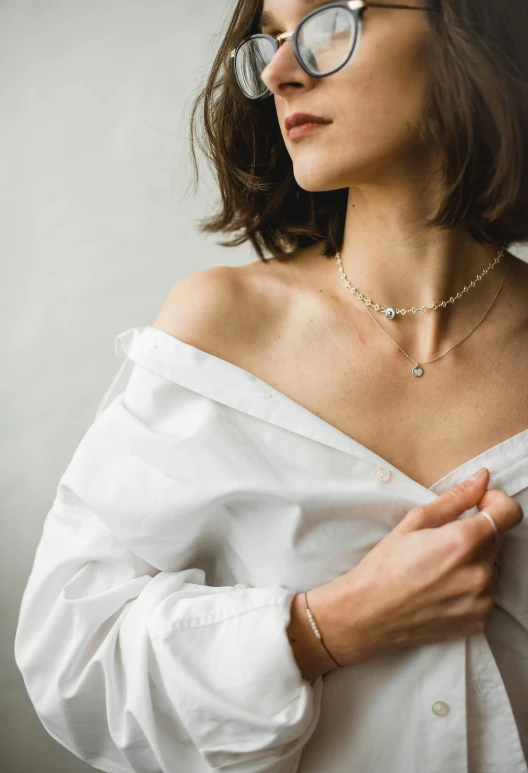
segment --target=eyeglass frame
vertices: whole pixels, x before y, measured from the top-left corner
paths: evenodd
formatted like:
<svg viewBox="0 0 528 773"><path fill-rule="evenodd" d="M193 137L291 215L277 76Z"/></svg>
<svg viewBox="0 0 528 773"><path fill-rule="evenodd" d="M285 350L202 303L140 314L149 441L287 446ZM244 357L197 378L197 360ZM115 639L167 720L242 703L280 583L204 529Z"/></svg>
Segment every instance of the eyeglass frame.
<svg viewBox="0 0 528 773"><path fill-rule="evenodd" d="M250 97L243 90L238 79L235 66L236 56L240 48L251 39L264 38L270 41L275 49L272 59L281 46L287 39L291 38L293 50L298 63L307 74L315 78L326 77L344 68L353 55L357 47L361 32L362 16L369 7L403 9L421 11L438 11L438 7L424 6L413 6L402 4L393 4L372 2L368 0L345 0L329 3L314 9L301 19L293 31L282 33L278 35L270 35L266 33L257 33L244 37L230 53L236 81L243 95L252 101L258 101L273 95L269 88L261 95L257 97ZM313 73L302 61L297 41L300 28L310 18L331 7L347 9L353 16L356 24L356 32L352 47L346 59L335 69L326 73Z"/></svg>

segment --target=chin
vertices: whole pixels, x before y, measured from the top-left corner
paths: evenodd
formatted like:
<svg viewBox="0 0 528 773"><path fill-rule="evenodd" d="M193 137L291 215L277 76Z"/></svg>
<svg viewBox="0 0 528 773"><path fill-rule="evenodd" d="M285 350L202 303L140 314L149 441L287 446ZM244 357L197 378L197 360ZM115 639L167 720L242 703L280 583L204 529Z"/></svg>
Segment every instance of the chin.
<svg viewBox="0 0 528 773"><path fill-rule="evenodd" d="M329 191L349 187L354 177L354 171L340 165L336 168L332 169L332 165L329 163L325 165L318 160L316 164L312 163L308 164L302 163L298 164L294 164L293 171L296 182L304 190L310 192L318 192Z"/></svg>
<svg viewBox="0 0 528 773"><path fill-rule="evenodd" d="M298 185L303 189L309 192L313 192L334 190L338 188L345 187L348 183L344 180L349 176L344 173L343 165L339 164L335 165L335 158L329 159L327 153L319 154L312 150L311 153L307 153L304 158L293 158L293 171L294 177Z"/></svg>
<svg viewBox="0 0 528 773"><path fill-rule="evenodd" d="M340 188L349 187L340 183L334 183L328 180L324 181L311 180L307 182L297 180L299 187L308 192L322 192L327 191L336 190Z"/></svg>
<svg viewBox="0 0 528 773"><path fill-rule="evenodd" d="M352 158L347 158L335 151L331 153L327 152L317 153L316 149L312 149L304 155L300 153L293 160L293 173L296 181L301 188L309 192L321 192L348 188L362 184L374 183L384 179L388 170L394 164L394 157L398 158L398 154L391 155L385 154L367 154L362 158L357 155Z"/></svg>
<svg viewBox="0 0 528 773"><path fill-rule="evenodd" d="M337 136L331 141L326 137L314 135L313 137L307 137L289 147L295 180L301 188L309 192L322 192L343 189L377 177L396 154L394 143L381 147L376 144L358 141L354 143L344 142L342 138Z"/></svg>

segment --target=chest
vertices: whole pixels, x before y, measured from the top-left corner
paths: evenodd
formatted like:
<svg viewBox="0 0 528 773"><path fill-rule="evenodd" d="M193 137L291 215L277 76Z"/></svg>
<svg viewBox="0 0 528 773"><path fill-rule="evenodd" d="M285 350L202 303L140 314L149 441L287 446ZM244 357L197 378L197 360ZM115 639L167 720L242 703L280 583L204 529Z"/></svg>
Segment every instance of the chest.
<svg viewBox="0 0 528 773"><path fill-rule="evenodd" d="M261 349L257 358L247 366L271 385L376 454L419 483L428 488L456 468L528 427L528 337L505 344L498 336L469 345L469 340L437 361L424 366L424 375L419 378L412 375L413 365L391 341L378 340L374 347L371 339L362 342L359 336L345 336L334 335L305 335L300 342L295 336L281 336L270 350Z"/></svg>

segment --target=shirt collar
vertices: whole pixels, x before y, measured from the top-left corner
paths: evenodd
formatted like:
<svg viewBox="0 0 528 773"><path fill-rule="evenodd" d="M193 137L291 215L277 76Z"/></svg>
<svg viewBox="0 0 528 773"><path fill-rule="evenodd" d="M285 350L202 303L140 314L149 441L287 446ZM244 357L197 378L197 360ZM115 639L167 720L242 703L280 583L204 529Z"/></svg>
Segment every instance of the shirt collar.
<svg viewBox="0 0 528 773"><path fill-rule="evenodd" d="M454 469L430 487L426 488L372 451L256 376L236 365L184 342L153 326L132 327L115 337L115 354L123 354L132 361L171 381L230 407L358 458L371 465L388 469L407 480L411 487L417 487L423 497L426 491L430 499L439 495L456 483L463 481L482 465L490 470L490 488L499 488L511 496L528 487L528 429L514 435Z"/></svg>

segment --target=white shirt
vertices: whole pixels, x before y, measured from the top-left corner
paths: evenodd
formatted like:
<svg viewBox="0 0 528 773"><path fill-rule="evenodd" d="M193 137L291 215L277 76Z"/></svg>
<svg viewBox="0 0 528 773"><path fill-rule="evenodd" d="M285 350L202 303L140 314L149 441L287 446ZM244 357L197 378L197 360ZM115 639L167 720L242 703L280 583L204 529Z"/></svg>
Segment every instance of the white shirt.
<svg viewBox="0 0 528 773"><path fill-rule="evenodd" d="M16 660L35 710L49 734L87 764L111 773L204 773L211 770L251 773L527 773L528 746L528 518L505 536L500 557L502 574L493 617L484 634L424 646L393 649L355 667L338 668L310 684L299 671L286 633L293 594L330 582L349 570L416 505L427 503L483 465L491 471L490 487L502 489L528 510L528 428L452 471L428 489L256 376L150 326L127 330L115 338L124 360L63 475L45 524L22 602L15 643Z"/></svg>

